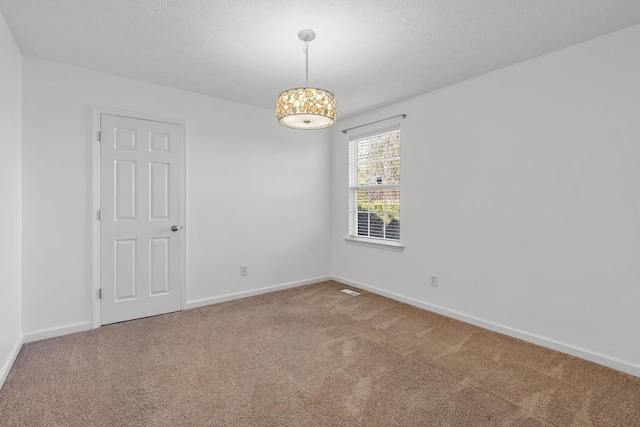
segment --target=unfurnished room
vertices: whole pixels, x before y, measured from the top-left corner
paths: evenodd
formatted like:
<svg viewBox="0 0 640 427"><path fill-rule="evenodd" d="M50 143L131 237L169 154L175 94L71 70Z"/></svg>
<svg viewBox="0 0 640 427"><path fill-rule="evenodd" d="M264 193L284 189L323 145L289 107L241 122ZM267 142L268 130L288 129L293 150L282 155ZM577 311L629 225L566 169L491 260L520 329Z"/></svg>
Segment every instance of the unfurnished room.
<svg viewBox="0 0 640 427"><path fill-rule="evenodd" d="M361 1L171 0L0 0L0 426L510 426L581 427L640 426L640 3L636 0Z"/></svg>

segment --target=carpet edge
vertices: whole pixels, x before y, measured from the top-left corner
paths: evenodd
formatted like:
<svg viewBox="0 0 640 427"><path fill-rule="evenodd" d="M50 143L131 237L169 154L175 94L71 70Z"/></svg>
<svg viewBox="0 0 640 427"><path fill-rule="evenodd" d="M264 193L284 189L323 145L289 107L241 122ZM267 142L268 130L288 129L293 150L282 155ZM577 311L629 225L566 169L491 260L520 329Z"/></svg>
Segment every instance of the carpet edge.
<svg viewBox="0 0 640 427"><path fill-rule="evenodd" d="M23 342L26 343L47 339L83 331L94 329L93 324L90 320L86 322L80 322L48 328L42 329L27 333L24 333Z"/></svg>
<svg viewBox="0 0 640 427"><path fill-rule="evenodd" d="M515 338L589 361L635 376L640 378L640 364L608 355L585 348L505 325L480 318L423 301L397 293L384 290L339 276L331 276L332 280L348 285L360 288L379 295L439 314Z"/></svg>
<svg viewBox="0 0 640 427"><path fill-rule="evenodd" d="M0 372L0 389L2 388L9 373L15 362L24 342L23 334L20 334L14 345L8 355L8 357L1 367Z"/></svg>
<svg viewBox="0 0 640 427"><path fill-rule="evenodd" d="M257 295L296 287L308 285L325 281L331 280L331 275L326 275L302 280L252 289L250 290L231 293L189 301L186 304L186 309L191 309L234 300Z"/></svg>

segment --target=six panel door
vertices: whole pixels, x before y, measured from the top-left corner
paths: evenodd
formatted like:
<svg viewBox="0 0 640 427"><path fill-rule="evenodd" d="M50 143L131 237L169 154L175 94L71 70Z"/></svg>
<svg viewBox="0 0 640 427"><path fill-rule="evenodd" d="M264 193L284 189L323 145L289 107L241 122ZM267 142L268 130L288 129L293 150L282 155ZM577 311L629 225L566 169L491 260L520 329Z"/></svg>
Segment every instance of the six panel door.
<svg viewBox="0 0 640 427"><path fill-rule="evenodd" d="M121 116L102 114L100 125L101 132L100 153L100 284L101 288L100 319L101 325L181 310L183 256L182 252L183 182L183 139L181 125Z"/></svg>

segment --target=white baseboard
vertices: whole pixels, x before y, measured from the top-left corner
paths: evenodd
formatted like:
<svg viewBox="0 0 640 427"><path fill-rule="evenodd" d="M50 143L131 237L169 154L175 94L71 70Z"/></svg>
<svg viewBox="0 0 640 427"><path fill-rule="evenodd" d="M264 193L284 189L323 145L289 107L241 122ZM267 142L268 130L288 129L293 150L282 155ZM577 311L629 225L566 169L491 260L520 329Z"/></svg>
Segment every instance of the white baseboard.
<svg viewBox="0 0 640 427"><path fill-rule="evenodd" d="M11 350L8 357L0 369L0 389L1 389L15 361L22 346L23 342L23 337L19 336Z"/></svg>
<svg viewBox="0 0 640 427"><path fill-rule="evenodd" d="M333 280L402 302L490 330L523 340L532 343L609 367L616 370L640 377L640 365L636 363L594 351L578 346L508 326L469 315L461 312L425 302L414 298L381 289L338 276L332 276Z"/></svg>
<svg viewBox="0 0 640 427"><path fill-rule="evenodd" d="M200 299L187 302L187 309L195 308L224 302L266 293L302 286L329 280L331 280L331 276L322 276L293 282L270 286L234 293L226 294L214 297Z"/></svg>
<svg viewBox="0 0 640 427"><path fill-rule="evenodd" d="M261 294L286 289L315 283L330 280L331 276L321 276L313 278L271 286L259 288L251 290L191 301L187 301L187 309L199 307ZM94 329L92 321L87 321L37 330L25 333L23 340L24 343L32 342L56 337L73 333Z"/></svg>
<svg viewBox="0 0 640 427"><path fill-rule="evenodd" d="M24 334L24 341L25 343L37 341L45 339L52 338L73 333L85 331L93 329L93 325L91 321L81 322L59 326L32 331Z"/></svg>

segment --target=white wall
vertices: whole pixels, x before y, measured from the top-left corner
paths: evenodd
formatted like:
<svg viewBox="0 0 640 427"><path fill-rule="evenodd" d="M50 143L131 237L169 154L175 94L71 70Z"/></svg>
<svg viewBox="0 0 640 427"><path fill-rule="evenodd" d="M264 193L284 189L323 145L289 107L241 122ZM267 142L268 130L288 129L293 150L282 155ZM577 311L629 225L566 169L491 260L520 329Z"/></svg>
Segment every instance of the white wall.
<svg viewBox="0 0 640 427"><path fill-rule="evenodd" d="M24 56L23 61L23 312L25 340L88 328L92 319L92 233L93 219L91 118L93 104L187 121L188 215L186 231L188 240L187 301L193 306L253 292L260 288L323 279L330 274L330 132L293 132L278 125L273 111ZM249 264L249 276L240 277L240 264Z"/></svg>
<svg viewBox="0 0 640 427"><path fill-rule="evenodd" d="M636 26L341 122L332 134L332 220L333 276L351 283L364 285L405 300L616 367L640 375L640 342L638 338L640 290L640 63L640 26ZM400 113L409 114L402 124L402 205L401 238L407 246L403 253L353 246L342 239L347 233L347 137L340 130ZM439 288L429 287L428 274L439 274Z"/></svg>
<svg viewBox="0 0 640 427"><path fill-rule="evenodd" d="M20 145L20 115L21 55L2 15L0 12L0 388L22 343L21 322L20 247L21 212Z"/></svg>

